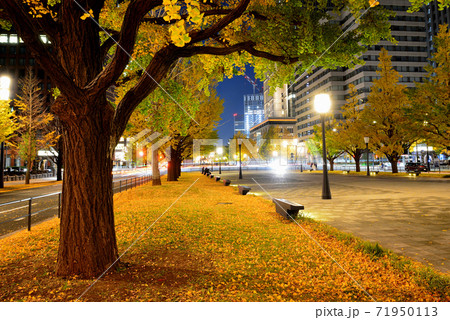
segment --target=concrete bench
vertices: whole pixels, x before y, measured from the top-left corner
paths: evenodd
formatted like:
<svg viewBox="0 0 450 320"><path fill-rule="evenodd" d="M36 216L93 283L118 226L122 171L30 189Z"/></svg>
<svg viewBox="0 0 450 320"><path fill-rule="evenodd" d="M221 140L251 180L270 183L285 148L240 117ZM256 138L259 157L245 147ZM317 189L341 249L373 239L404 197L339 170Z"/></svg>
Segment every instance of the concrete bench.
<svg viewBox="0 0 450 320"><path fill-rule="evenodd" d="M417 171L413 172L409 172L410 177L411 176L415 176L416 177L420 175L420 171Z"/></svg>
<svg viewBox="0 0 450 320"><path fill-rule="evenodd" d="M343 170L343 174L349 174L350 172L350 170Z"/></svg>
<svg viewBox="0 0 450 320"><path fill-rule="evenodd" d="M246 186L240 186L238 187L239 191L239 194L244 195L246 195L251 189L250 187Z"/></svg>
<svg viewBox="0 0 450 320"><path fill-rule="evenodd" d="M216 182L220 181L220 176L216 176L215 179Z"/></svg>
<svg viewBox="0 0 450 320"><path fill-rule="evenodd" d="M371 170L370 175L374 176L378 175L379 171L372 171Z"/></svg>
<svg viewBox="0 0 450 320"><path fill-rule="evenodd" d="M208 172L205 174L209 177L211 174L212 173Z"/></svg>
<svg viewBox="0 0 450 320"><path fill-rule="evenodd" d="M212 179L214 178L214 175L212 174L211 173L209 177Z"/></svg>
<svg viewBox="0 0 450 320"><path fill-rule="evenodd" d="M228 179L224 179L226 180L223 180L224 186L229 186L231 182L232 181Z"/></svg>
<svg viewBox="0 0 450 320"><path fill-rule="evenodd" d="M294 218L296 217L299 211L304 209L304 206L300 204L284 199L273 199L274 204L275 202L276 208L276 212L288 219L291 217Z"/></svg>

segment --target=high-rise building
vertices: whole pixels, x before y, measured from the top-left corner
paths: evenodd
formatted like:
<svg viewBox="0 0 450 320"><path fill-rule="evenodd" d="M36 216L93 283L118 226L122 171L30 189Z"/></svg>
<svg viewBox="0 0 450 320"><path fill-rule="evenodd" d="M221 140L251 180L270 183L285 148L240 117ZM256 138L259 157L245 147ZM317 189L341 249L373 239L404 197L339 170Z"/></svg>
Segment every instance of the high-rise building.
<svg viewBox="0 0 450 320"><path fill-rule="evenodd" d="M264 119L264 95L261 93L256 93L252 94L248 94L244 95L244 111L245 133L248 138L250 132L250 128L257 124L262 122Z"/></svg>
<svg viewBox="0 0 450 320"><path fill-rule="evenodd" d="M439 25L444 24L450 25L450 8L448 7L439 10L439 4L437 0L435 0L428 4L425 8L426 29L427 35L427 45L429 58L435 50L433 41L433 37L439 32Z"/></svg>
<svg viewBox="0 0 450 320"><path fill-rule="evenodd" d="M426 74L424 68L427 64L427 33L425 27L425 9L412 13L407 12L411 2L407 0L380 0L380 4L396 13L395 17L390 18L392 35L398 41L397 45L387 41L382 41L368 49L361 58L365 61L365 65L359 65L351 69L347 68L339 68L335 70L330 70L319 68L313 68L310 73L298 79L292 87L295 95L294 109L297 121L296 130L296 136L301 140L307 140L313 133L313 126L320 122L319 115L314 111L313 104L315 94L328 92L332 100L332 112L337 119L341 118L340 107L344 104L349 91L349 85L353 83L358 91L361 108L364 108L365 103L374 79L378 77L376 73L378 62L378 58L381 48L385 48L392 57L392 66L403 76L399 81L409 87L414 86L414 82L422 82ZM342 12L340 22L343 29L354 28L354 20L350 13ZM338 41L335 45L339 45Z"/></svg>
<svg viewBox="0 0 450 320"><path fill-rule="evenodd" d="M245 134L245 123L244 114L240 114L236 113L233 115L234 123L234 135L240 132Z"/></svg>
<svg viewBox="0 0 450 320"><path fill-rule="evenodd" d="M275 89L272 95L270 93L270 87L268 84L268 80L264 80L264 113L265 119L272 118L290 118L294 117L293 104L292 98L295 97L291 94L287 84L282 86L284 87Z"/></svg>

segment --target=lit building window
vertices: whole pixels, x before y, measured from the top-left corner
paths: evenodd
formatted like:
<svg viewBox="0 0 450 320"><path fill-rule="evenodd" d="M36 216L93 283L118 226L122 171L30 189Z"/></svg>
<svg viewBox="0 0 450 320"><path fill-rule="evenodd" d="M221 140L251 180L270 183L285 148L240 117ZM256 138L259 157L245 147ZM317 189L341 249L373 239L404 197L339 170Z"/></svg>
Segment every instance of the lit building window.
<svg viewBox="0 0 450 320"><path fill-rule="evenodd" d="M8 43L8 35L6 34L0 34L0 43Z"/></svg>
<svg viewBox="0 0 450 320"><path fill-rule="evenodd" d="M18 38L17 34L11 34L9 38L9 42L12 43L18 43Z"/></svg>

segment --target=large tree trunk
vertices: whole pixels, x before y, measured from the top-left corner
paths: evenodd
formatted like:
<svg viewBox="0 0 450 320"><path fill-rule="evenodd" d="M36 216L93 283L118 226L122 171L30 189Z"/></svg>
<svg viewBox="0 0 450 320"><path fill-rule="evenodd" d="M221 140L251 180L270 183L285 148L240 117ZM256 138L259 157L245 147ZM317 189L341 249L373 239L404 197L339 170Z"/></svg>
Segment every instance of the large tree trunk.
<svg viewBox="0 0 450 320"><path fill-rule="evenodd" d="M30 178L31 172L33 165L32 167L31 152L30 150L28 157L27 155L27 169L25 177L25 184L30 184Z"/></svg>
<svg viewBox="0 0 450 320"><path fill-rule="evenodd" d="M114 224L112 181L112 156L110 140L110 122L113 111L100 106L86 116L80 116L74 119L62 119L64 139L64 164L65 170L63 184L63 190L60 238L57 266L57 274L61 276L76 275L83 277L94 277L99 275L107 269L118 257Z"/></svg>
<svg viewBox="0 0 450 320"><path fill-rule="evenodd" d="M170 159L168 163L167 174L167 181L179 181L177 180L176 157L176 153L173 147L171 145L170 148Z"/></svg>
<svg viewBox="0 0 450 320"><path fill-rule="evenodd" d="M360 157L358 156L356 157L354 157L356 168L356 172L360 172Z"/></svg>
<svg viewBox="0 0 450 320"><path fill-rule="evenodd" d="M392 173L398 173L398 167L397 163L398 159L396 159L388 158L389 161L391 165L392 171Z"/></svg>
<svg viewBox="0 0 450 320"><path fill-rule="evenodd" d="M334 159L330 160L329 158L330 166L330 170L328 171L334 171Z"/></svg>
<svg viewBox="0 0 450 320"><path fill-rule="evenodd" d="M152 150L152 185L155 186L157 185L161 185L161 180L159 166L158 149L155 148L155 150Z"/></svg>
<svg viewBox="0 0 450 320"><path fill-rule="evenodd" d="M178 179L181 175L181 161L182 163L181 159L177 158L175 162L176 164L176 176Z"/></svg>

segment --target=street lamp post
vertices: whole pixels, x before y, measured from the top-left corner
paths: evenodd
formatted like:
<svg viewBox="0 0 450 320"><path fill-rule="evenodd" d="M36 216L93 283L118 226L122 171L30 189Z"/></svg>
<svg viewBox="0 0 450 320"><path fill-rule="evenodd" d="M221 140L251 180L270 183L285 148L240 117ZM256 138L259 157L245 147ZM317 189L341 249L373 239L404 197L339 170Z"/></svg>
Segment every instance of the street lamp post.
<svg viewBox="0 0 450 320"><path fill-rule="evenodd" d="M364 141L366 145L366 154L367 160L366 158L367 174L365 175L370 176L369 161L369 151L368 147L369 139L371 138L367 137L364 137Z"/></svg>
<svg viewBox="0 0 450 320"><path fill-rule="evenodd" d="M221 174L221 163L223 151L223 148L222 147L218 147L216 150L217 154L219 154L219 174Z"/></svg>
<svg viewBox="0 0 450 320"><path fill-rule="evenodd" d="M7 76L4 76L0 77L0 100L9 100L10 96L10 90L11 78ZM0 188L4 188L4 141L1 142L0 151Z"/></svg>
<svg viewBox="0 0 450 320"><path fill-rule="evenodd" d="M315 110L320 114L321 118L322 126L323 158L323 180L322 199L332 199L331 195L329 183L328 178L328 174L326 158L326 150L325 127L325 114L330 110L331 104L330 98L328 94L319 94L315 96L314 105Z"/></svg>
<svg viewBox="0 0 450 320"><path fill-rule="evenodd" d="M239 179L242 179L242 174L241 159L241 139L238 140L239 152Z"/></svg>

